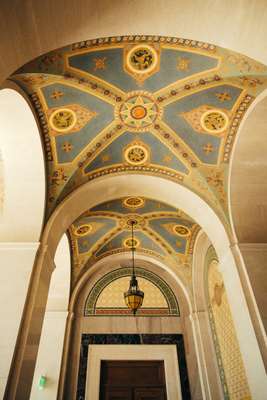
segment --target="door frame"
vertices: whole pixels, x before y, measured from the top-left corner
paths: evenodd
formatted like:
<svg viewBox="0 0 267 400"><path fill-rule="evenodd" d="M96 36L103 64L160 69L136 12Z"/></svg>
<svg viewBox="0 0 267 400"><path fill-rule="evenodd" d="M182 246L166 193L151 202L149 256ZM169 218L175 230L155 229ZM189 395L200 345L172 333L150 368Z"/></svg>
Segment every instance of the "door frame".
<svg viewBox="0 0 267 400"><path fill-rule="evenodd" d="M160 360L164 361L164 366L166 386L167 396L167 400L182 400L180 380L176 345L90 345L89 350L87 365L86 393L85 400L99 400L100 388L100 378L101 360L126 360Z"/></svg>

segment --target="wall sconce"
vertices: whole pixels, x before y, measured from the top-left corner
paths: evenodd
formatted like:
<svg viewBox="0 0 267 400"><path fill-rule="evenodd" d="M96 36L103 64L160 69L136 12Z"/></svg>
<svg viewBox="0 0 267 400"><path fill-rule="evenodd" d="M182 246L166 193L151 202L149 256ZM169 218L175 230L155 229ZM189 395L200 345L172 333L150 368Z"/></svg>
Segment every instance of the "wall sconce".
<svg viewBox="0 0 267 400"><path fill-rule="evenodd" d="M45 375L41 375L39 379L38 386L39 390L43 390L45 388L47 381L47 377Z"/></svg>

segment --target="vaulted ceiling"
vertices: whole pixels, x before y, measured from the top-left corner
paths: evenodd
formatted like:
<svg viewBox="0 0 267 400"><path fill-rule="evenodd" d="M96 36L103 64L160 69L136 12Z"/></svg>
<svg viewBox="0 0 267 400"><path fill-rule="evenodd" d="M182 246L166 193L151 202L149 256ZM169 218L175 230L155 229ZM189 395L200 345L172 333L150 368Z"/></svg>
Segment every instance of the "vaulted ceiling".
<svg viewBox="0 0 267 400"><path fill-rule="evenodd" d="M255 98L266 86L267 67L244 56L203 42L167 37L132 36L91 40L75 44L44 55L24 66L11 77L30 97L40 122L47 166L47 217L65 197L82 184L102 176L128 173L157 175L173 180L191 189L208 202L226 225L230 219L227 201L227 182L230 156L238 127L246 110Z"/></svg>
<svg viewBox="0 0 267 400"><path fill-rule="evenodd" d="M195 239L200 227L189 217L183 212L163 203L154 200L141 197L127 197L103 203L87 211L72 224L69 230L69 235L72 245L73 258L72 273L72 287L80 276L93 264L98 260L108 255L126 252L131 250L132 243L131 236L131 222L134 221L134 244L137 252L155 257L161 260L174 265L177 272L188 285L191 281L191 261Z"/></svg>

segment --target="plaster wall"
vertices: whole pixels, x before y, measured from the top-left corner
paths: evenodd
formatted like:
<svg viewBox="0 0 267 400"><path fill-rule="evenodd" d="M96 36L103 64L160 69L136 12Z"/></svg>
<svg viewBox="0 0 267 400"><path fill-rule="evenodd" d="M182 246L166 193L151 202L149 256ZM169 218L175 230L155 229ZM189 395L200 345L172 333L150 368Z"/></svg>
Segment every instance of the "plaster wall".
<svg viewBox="0 0 267 400"><path fill-rule="evenodd" d="M37 360L31 393L30 399L35 400L41 400L45 399L50 400L56 400L57 396L58 384L60 369L64 337L67 314L67 312L61 311L47 311L45 315L42 331ZM45 387L42 391L38 387L39 380L42 375L47 378Z"/></svg>
<svg viewBox="0 0 267 400"><path fill-rule="evenodd" d="M7 380L18 333L21 318L29 284L32 268L39 243L0 243L0 256L1 264L0 287L0 319L1 323L0 336L0 399L3 396Z"/></svg>
<svg viewBox="0 0 267 400"><path fill-rule="evenodd" d="M81 0L73 2L73 0L53 0L39 1L33 0L17 2L16 0L1 0L0 22L2 29L0 48L0 54L5 55L0 61L0 81L5 78L22 65L34 58L51 50L79 41L100 37L130 34L155 34L180 37L209 42L240 52L267 64L266 38L267 34L267 9L265 0L240 0L234 2L230 0L219 1L209 0L134 0L99 0Z"/></svg>
<svg viewBox="0 0 267 400"><path fill-rule="evenodd" d="M254 295L256 300L259 312L261 316L262 322L265 329L265 342L267 345L266 331L267 333L267 301L266 296L267 290L266 267L267 245L266 243L254 243L250 244L241 244L240 247L246 267L250 281L252 286Z"/></svg>
<svg viewBox="0 0 267 400"><path fill-rule="evenodd" d="M39 240L43 222L45 199L45 171L42 147L38 127L30 107L26 101L19 93L12 89L7 88L0 91L0 117L1 121L0 134L0 142L3 178L2 190L3 204L3 210L0 216L0 241L5 242L34 242Z"/></svg>
<svg viewBox="0 0 267 400"><path fill-rule="evenodd" d="M52 275L49 291L46 309L38 352L31 393L31 399L49 400L56 399L57 395L62 355L66 323L68 312L70 281L70 255L68 239L66 235L63 235L56 252L55 259L55 263L56 267ZM38 383L41 375L46 376L47 380L44 390L40 391L38 387Z"/></svg>

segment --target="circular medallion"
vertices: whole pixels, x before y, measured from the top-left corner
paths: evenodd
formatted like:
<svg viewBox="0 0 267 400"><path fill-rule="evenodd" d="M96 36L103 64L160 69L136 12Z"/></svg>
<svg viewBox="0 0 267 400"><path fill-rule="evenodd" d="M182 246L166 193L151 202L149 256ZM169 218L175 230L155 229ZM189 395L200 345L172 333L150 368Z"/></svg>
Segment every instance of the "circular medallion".
<svg viewBox="0 0 267 400"><path fill-rule="evenodd" d="M89 234L92 230L92 225L88 224L84 224L76 228L75 233L76 236L80 236L81 237Z"/></svg>
<svg viewBox="0 0 267 400"><path fill-rule="evenodd" d="M142 74L150 72L156 65L158 60L157 52L155 50L152 46L146 45L138 45L136 46L135 46L128 52L126 60L127 66L131 71L138 74Z"/></svg>
<svg viewBox="0 0 267 400"><path fill-rule="evenodd" d="M123 205L128 208L133 209L135 209L143 207L145 203L145 200L143 198L139 197L129 197L123 200Z"/></svg>
<svg viewBox="0 0 267 400"><path fill-rule="evenodd" d="M140 244L139 240L135 238L134 239L130 238L128 238L123 241L123 246L129 248L135 247L133 248L135 248L139 246Z"/></svg>
<svg viewBox="0 0 267 400"><path fill-rule="evenodd" d="M188 236L190 235L190 231L186 226L180 225L175 225L173 228L174 233L179 235L180 236L184 236L182 237Z"/></svg>
<svg viewBox="0 0 267 400"><path fill-rule="evenodd" d="M220 133L224 131L227 127L229 120L227 115L223 112L221 110L213 109L214 110L209 110L205 112L202 116L200 121L202 128L206 131L210 133Z"/></svg>
<svg viewBox="0 0 267 400"><path fill-rule="evenodd" d="M142 229L145 225L146 223L144 218L138 214L134 214L130 215L127 215L123 218L120 221L120 225L122 229L132 230L132 222L133 224L133 228L136 229Z"/></svg>
<svg viewBox="0 0 267 400"><path fill-rule="evenodd" d="M65 132L69 131L73 128L76 123L76 119L77 121L76 115L73 110L72 110L68 108L62 108L54 111L51 115L49 119L50 124L54 130L58 131L59 132Z"/></svg>
<svg viewBox="0 0 267 400"><path fill-rule="evenodd" d="M149 154L148 153L147 148L140 144L135 144L130 146L125 150L124 155L126 162L132 165L143 165L148 159Z"/></svg>
<svg viewBox="0 0 267 400"><path fill-rule="evenodd" d="M122 104L118 105L115 111L115 116L120 119L120 121L125 126L132 131L139 132L143 132L149 130L155 122L162 114L162 109L158 105L152 95L146 92L139 91L130 93Z"/></svg>

